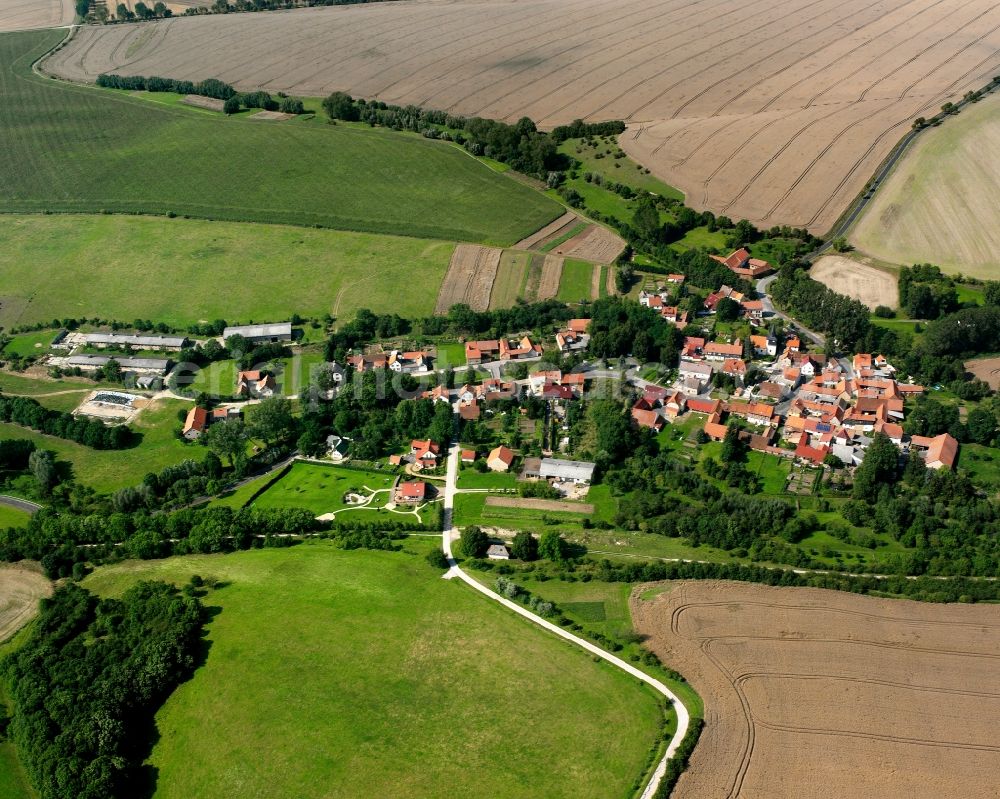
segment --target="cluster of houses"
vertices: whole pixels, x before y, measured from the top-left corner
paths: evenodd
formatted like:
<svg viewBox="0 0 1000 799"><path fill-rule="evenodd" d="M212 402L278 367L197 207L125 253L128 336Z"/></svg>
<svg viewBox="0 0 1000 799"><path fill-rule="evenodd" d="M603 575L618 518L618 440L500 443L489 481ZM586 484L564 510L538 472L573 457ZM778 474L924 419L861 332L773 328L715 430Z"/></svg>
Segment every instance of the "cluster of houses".
<svg viewBox="0 0 1000 799"><path fill-rule="evenodd" d="M515 341L503 338L495 340L467 341L465 345L465 353L467 364L473 366L495 361L505 362L522 360L541 357L543 349L541 345L534 342L526 335Z"/></svg>
<svg viewBox="0 0 1000 799"><path fill-rule="evenodd" d="M647 386L630 411L637 425L658 431L687 412L705 415L704 432L712 440L724 439L730 419L741 419L746 429L743 435L752 449L819 465L832 456L847 466L859 465L875 433L882 433L905 452L921 454L929 468L953 468L958 452L958 442L948 433L933 437L905 436L902 424L905 399L923 394L924 387L898 381L893 367L882 355L856 354L850 364L819 354L801 352L799 339L791 336L775 360L752 364L766 378L751 385L743 385L749 367L742 357L743 343L726 344L686 338L676 382L672 387ZM730 400L714 399L707 393L717 370L733 376L738 389ZM754 355L776 355L778 348L775 336L751 336Z"/></svg>
<svg viewBox="0 0 1000 799"><path fill-rule="evenodd" d="M751 257L750 252L745 248L741 248L724 257L716 255L710 256L715 260L723 264L740 277L753 280L763 277L774 271L767 261Z"/></svg>
<svg viewBox="0 0 1000 799"><path fill-rule="evenodd" d="M232 406L221 406L210 410L194 405L188 412L182 430L183 437L188 440L197 440L212 423L228 420L241 417L242 412L240 408Z"/></svg>

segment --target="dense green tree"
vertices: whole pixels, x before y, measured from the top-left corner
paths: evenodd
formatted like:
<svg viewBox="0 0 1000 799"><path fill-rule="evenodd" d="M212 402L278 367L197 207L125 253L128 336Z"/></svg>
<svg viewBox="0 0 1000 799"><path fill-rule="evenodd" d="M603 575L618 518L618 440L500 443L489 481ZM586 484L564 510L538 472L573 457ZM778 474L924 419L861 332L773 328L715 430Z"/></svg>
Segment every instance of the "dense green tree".
<svg viewBox="0 0 1000 799"><path fill-rule="evenodd" d="M854 477L853 498L873 503L882 489L895 483L899 462L899 450L884 433L876 433L866 452L861 465L857 467Z"/></svg>
<svg viewBox="0 0 1000 799"><path fill-rule="evenodd" d="M511 546L511 554L519 560L526 561L535 561L538 557L538 541L529 531L519 531L514 537Z"/></svg>
<svg viewBox="0 0 1000 799"><path fill-rule="evenodd" d="M219 457L227 458L232 466L237 476L241 476L245 473L247 465L247 449L250 437L249 432L243 420L238 418L214 423L208 427L203 436L203 441Z"/></svg>
<svg viewBox="0 0 1000 799"><path fill-rule="evenodd" d="M558 532L553 530L549 530L542 533L538 543L538 557L555 562L560 562L565 560L567 556L567 546L566 542Z"/></svg>
<svg viewBox="0 0 1000 799"><path fill-rule="evenodd" d="M460 545L462 553L467 557L472 558L477 558L485 555L490 545L489 538L483 530L477 526L470 526L463 529L460 538Z"/></svg>
<svg viewBox="0 0 1000 799"><path fill-rule="evenodd" d="M251 427L253 434L258 436L268 443L273 444L287 440L294 430L294 421L291 408L291 403L285 396L276 395L262 400L258 405L254 406L251 421Z"/></svg>

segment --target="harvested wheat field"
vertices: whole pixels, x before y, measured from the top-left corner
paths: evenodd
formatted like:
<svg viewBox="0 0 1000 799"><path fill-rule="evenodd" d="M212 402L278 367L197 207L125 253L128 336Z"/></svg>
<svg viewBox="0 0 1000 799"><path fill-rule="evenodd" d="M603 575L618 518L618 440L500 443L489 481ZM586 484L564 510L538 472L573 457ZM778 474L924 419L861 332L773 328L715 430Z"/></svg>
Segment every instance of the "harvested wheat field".
<svg viewBox="0 0 1000 799"><path fill-rule="evenodd" d="M735 797L773 799L956 797L976 799L995 796L1000 764L1000 747L995 734L1000 721L1000 687L995 676L1000 660L1000 608L988 605L934 605L901 600L884 600L818 589L782 588L712 581L686 581L645 586L632 595L631 608L636 629L665 663L683 673L705 701L707 724L675 795L681 797Z"/></svg>
<svg viewBox="0 0 1000 799"><path fill-rule="evenodd" d="M474 245L458 244L453 253L445 278L438 295L435 313L445 313L455 304L468 304L473 310L484 311L489 308L493 284L496 278L502 253L501 249Z"/></svg>
<svg viewBox="0 0 1000 799"><path fill-rule="evenodd" d="M186 95L181 101L181 103L206 110L216 111L222 113L224 109L224 101L219 99L206 97L198 95Z"/></svg>
<svg viewBox="0 0 1000 799"><path fill-rule="evenodd" d="M898 288L896 275L842 256L822 256L812 267L809 272L810 277L836 292L859 300L871 309L881 305L893 308L898 307Z"/></svg>
<svg viewBox="0 0 1000 799"><path fill-rule="evenodd" d="M559 286L561 280L564 260L561 256L546 255L542 267L540 280L536 294L536 300L552 299L558 294Z"/></svg>
<svg viewBox="0 0 1000 799"><path fill-rule="evenodd" d="M72 25L75 17L74 3L69 0L0 0L0 32L7 32L32 29Z"/></svg>
<svg viewBox="0 0 1000 799"><path fill-rule="evenodd" d="M581 232L551 250L554 254L607 264L612 263L625 248L626 242L619 236L610 230L598 225L590 225Z"/></svg>
<svg viewBox="0 0 1000 799"><path fill-rule="evenodd" d="M913 120L987 82L1000 64L1000 6L986 0L582 0L570 8L561 0L527 0L515 3L480 0L416 1L302 9L285 13L214 15L155 22L155 34L143 39L148 24L84 28L71 45L48 59L44 68L69 79L93 81L102 71L196 79L215 76L245 89L283 90L299 96L322 96L335 89L385 101L510 120L527 115L546 128L574 120L624 119L630 126L620 141L628 154L687 195L689 204L765 225L794 224L822 232L830 227Z"/></svg>
<svg viewBox="0 0 1000 799"><path fill-rule="evenodd" d="M1000 147L1000 97L993 96L963 110L958 116L947 119L941 126L921 133L875 196L852 232L851 239L861 251L889 262L903 264L932 262L948 272L988 279L1000 278L1000 162L983 154L996 153Z"/></svg>
<svg viewBox="0 0 1000 799"><path fill-rule="evenodd" d="M976 359L965 362L964 367L967 372L971 373L974 377L984 381L994 390L1000 390L1000 357Z"/></svg>
<svg viewBox="0 0 1000 799"><path fill-rule="evenodd" d="M30 567L26 564L0 566L0 642L5 641L37 614L39 599L52 595L52 583L43 576L40 569Z"/></svg>

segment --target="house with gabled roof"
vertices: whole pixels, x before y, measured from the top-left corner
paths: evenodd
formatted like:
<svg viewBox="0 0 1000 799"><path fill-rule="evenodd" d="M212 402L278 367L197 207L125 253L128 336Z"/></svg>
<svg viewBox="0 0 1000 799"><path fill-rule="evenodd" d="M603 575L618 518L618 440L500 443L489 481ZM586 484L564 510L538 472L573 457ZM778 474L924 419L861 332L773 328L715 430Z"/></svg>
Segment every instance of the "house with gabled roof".
<svg viewBox="0 0 1000 799"><path fill-rule="evenodd" d="M488 453L486 463L490 470L498 472L507 472L515 460L515 453L509 448L503 445L499 445Z"/></svg>
<svg viewBox="0 0 1000 799"><path fill-rule="evenodd" d="M715 260L725 265L741 277L748 279L756 279L771 273L773 270L768 262L761 259L753 258L746 248L741 248L724 257L715 255L710 256Z"/></svg>
<svg viewBox="0 0 1000 799"><path fill-rule="evenodd" d="M438 464L440 456L440 445L431 440L424 440L416 439L411 442L410 454L416 468L420 469L429 468L436 468Z"/></svg>
<svg viewBox="0 0 1000 799"><path fill-rule="evenodd" d="M236 394L241 396L270 397L275 393L276 383L273 376L268 373L258 370L249 371L240 371L237 376L236 387Z"/></svg>
<svg viewBox="0 0 1000 799"><path fill-rule="evenodd" d="M182 431L182 435L189 440L194 440L200 437L206 429L209 423L209 414L207 410L198 406L194 406L188 411Z"/></svg>

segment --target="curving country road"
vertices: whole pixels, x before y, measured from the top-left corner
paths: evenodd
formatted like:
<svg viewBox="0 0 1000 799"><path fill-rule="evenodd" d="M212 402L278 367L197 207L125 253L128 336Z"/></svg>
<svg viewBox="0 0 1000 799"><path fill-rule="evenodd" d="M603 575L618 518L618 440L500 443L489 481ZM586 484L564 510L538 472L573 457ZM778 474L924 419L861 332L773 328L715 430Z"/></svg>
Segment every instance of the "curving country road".
<svg viewBox="0 0 1000 799"><path fill-rule="evenodd" d="M32 514L42 509L42 505L30 501L15 497L4 495L0 495L0 505L4 505Z"/></svg>
<svg viewBox="0 0 1000 799"><path fill-rule="evenodd" d="M529 611L519 604L502 596L476 581L458 566L452 552L452 540L456 533L453 523L454 498L457 492L457 479L460 455L460 449L457 443L450 447L447 464L447 478L444 497L442 548L451 567L443 576L447 579L459 579L483 595L543 628L575 644L594 655L599 657L645 683L669 700L677 716L677 728L656 768L641 795L641 799L652 799L665 773L668 760L673 756L687 732L690 720L689 712L680 699L663 683L612 654Z"/></svg>

